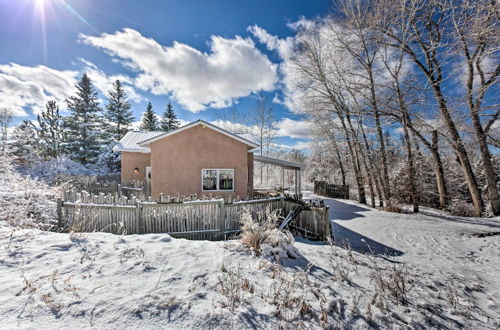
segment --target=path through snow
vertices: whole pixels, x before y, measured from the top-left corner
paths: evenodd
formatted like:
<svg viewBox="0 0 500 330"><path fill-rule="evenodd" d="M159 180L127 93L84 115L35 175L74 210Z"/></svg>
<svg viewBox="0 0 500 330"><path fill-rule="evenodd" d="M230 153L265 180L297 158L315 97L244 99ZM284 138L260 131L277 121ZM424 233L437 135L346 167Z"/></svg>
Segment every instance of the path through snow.
<svg viewBox="0 0 500 330"><path fill-rule="evenodd" d="M500 318L500 217L491 219L485 218L472 218L452 216L435 210L424 207L420 214L402 214L386 212L374 209L351 200L331 199L309 194L304 198L311 199L321 199L330 207L329 212L334 237L337 242L348 240L355 251L363 253L370 252L399 256L398 260L415 266L427 273L443 273L487 293L488 298L482 303Z"/></svg>

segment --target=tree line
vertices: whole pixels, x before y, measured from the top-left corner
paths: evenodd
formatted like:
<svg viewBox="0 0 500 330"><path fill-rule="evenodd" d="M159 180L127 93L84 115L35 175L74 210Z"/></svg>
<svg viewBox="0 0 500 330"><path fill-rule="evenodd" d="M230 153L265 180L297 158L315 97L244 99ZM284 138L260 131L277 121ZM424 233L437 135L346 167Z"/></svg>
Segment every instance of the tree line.
<svg viewBox="0 0 500 330"><path fill-rule="evenodd" d="M96 165L104 165L111 171L117 171L120 165L119 154L112 151L112 147L128 132L132 129L134 118L128 96L120 81L116 80L113 84L112 89L107 92L107 101L103 108L100 104L98 94L90 78L84 73L81 78L75 85L75 93L65 100L68 112L66 116L61 115L58 103L53 100L47 102L45 109L37 115L36 121L24 120L14 130L8 138L8 127L13 118L12 112L8 109L0 109L0 121L2 145L2 152L9 152L19 163L24 164L57 158L61 156L65 156L83 165L89 166ZM150 101L143 115L139 129L143 131L168 131L179 127L180 123L170 102L160 119L154 112Z"/></svg>
<svg viewBox="0 0 500 330"><path fill-rule="evenodd" d="M325 174L325 161L340 171L341 182L354 184L359 202L395 209L397 203L409 203L417 213L421 204L448 208L452 205L471 205L472 215L480 216L486 213L500 215L499 177L500 163L498 159L499 135L495 129L499 115L498 96L498 77L500 73L500 31L498 3L494 1L410 0L344 0L336 2L331 16L321 17L298 31L291 66L301 105L314 123L318 140L322 141L323 152L316 150L310 160L324 167L315 172ZM402 141L395 141L399 134ZM325 148L329 151L325 159Z"/></svg>

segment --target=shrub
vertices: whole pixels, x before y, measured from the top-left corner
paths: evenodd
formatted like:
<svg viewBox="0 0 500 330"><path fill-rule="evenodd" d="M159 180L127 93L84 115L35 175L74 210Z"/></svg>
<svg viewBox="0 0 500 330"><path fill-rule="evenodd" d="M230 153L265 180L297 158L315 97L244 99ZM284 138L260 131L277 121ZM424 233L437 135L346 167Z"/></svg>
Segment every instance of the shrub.
<svg viewBox="0 0 500 330"><path fill-rule="evenodd" d="M260 255L278 258L296 258L300 256L299 252L293 247L294 239L290 232L286 231L282 231L277 228L278 220L278 210L274 211L267 209L264 216L260 220L255 220L248 208L243 210L241 215L242 231L240 238L242 243L250 248L256 255L260 256Z"/></svg>
<svg viewBox="0 0 500 330"><path fill-rule="evenodd" d="M476 215L474 209L473 204L462 201L460 200L454 199L452 200L451 200L449 204L448 211L452 214L456 216L468 217L472 217Z"/></svg>
<svg viewBox="0 0 500 330"><path fill-rule="evenodd" d="M10 159L3 156L0 160L0 221L6 221L12 224L30 226L40 226L43 228L49 228L56 223L56 218L55 211L56 207L54 202L55 196L58 192L57 189L49 187L43 182L34 180L28 177L24 177L15 170Z"/></svg>
<svg viewBox="0 0 500 330"><path fill-rule="evenodd" d="M22 172L40 180L51 183L60 175L88 175L95 174L90 170L81 164L64 157L57 158L35 164L29 168L22 169Z"/></svg>

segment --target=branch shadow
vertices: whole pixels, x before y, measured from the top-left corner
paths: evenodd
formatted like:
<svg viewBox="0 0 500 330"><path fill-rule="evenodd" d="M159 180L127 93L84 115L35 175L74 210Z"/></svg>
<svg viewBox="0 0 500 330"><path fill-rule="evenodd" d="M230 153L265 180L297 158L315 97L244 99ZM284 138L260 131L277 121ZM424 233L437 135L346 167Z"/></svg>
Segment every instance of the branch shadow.
<svg viewBox="0 0 500 330"><path fill-rule="evenodd" d="M338 246L344 247L344 243L346 239L353 250L359 253L377 255L382 257L389 256L400 256L405 253L376 241L349 229L333 221L331 221L332 230L334 241Z"/></svg>
<svg viewBox="0 0 500 330"><path fill-rule="evenodd" d="M448 221L452 222L461 223L472 225L479 225L488 227L493 228L500 228L500 222L494 219L488 218L479 218L469 217L471 218L440 214L439 214L425 210L421 210L420 213L429 217L433 218L437 218Z"/></svg>

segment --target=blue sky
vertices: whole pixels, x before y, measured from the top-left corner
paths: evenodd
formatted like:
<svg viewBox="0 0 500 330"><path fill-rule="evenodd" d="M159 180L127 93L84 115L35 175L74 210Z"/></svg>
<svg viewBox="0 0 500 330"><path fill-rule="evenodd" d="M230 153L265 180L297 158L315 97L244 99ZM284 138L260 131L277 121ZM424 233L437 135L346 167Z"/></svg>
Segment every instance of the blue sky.
<svg viewBox="0 0 500 330"><path fill-rule="evenodd" d="M281 59L279 52L263 42L248 27L261 28L281 41L294 34L290 25L304 17L311 18L328 13L331 2L327 0L299 1L276 0L272 1L187 0L181 1L121 0L0 0L0 46L0 92L4 90L3 105L16 108L16 121L32 118L48 98L55 98L61 101L72 91L71 83L85 71L90 70L98 88L103 90L116 78L124 80L133 98L133 110L138 121L148 101L152 101L156 113L162 112L167 102L172 102L179 117L187 122L198 119L213 120L233 106L245 115L255 104L255 93L262 91L269 99L284 100L283 83L279 67ZM307 141L307 131L302 125L300 116L293 113L280 100L271 104L277 115L277 121L282 123L280 136L276 143L292 146Z"/></svg>

